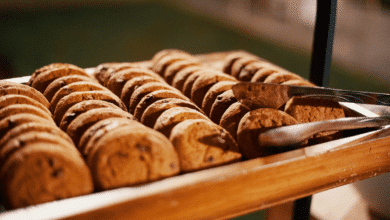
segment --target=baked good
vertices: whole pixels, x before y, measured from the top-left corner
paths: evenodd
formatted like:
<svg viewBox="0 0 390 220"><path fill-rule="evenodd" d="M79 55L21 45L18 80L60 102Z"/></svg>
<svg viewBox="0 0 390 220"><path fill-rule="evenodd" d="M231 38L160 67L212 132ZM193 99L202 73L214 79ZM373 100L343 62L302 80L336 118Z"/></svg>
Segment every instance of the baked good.
<svg viewBox="0 0 390 220"><path fill-rule="evenodd" d="M51 101L51 100L58 90L67 85L76 82L83 82L87 81L92 82L97 82L92 77L88 77L79 75L68 75L70 76L66 76L58 78L53 81L48 85L43 93L43 94L50 103Z"/></svg>
<svg viewBox="0 0 390 220"><path fill-rule="evenodd" d="M177 73L178 72L184 68L191 66L200 65L197 59L185 59L183 60L176 60L166 67L166 68L163 75L165 80L168 84L172 84L173 79Z"/></svg>
<svg viewBox="0 0 390 220"><path fill-rule="evenodd" d="M231 68L231 75L235 77L236 78L238 78L241 71L245 66L249 64L254 62L258 62L259 60L259 58L252 56L246 56L238 59L234 62Z"/></svg>
<svg viewBox="0 0 390 220"><path fill-rule="evenodd" d="M144 68L129 68L119 71L112 75L111 76L108 80L106 84L106 87L119 97L121 96L122 91L123 87L127 81L135 77L140 76L148 76L163 80L159 75L152 71L148 69Z"/></svg>
<svg viewBox="0 0 390 220"><path fill-rule="evenodd" d="M131 79L126 82L122 89L120 97L126 106L129 106L130 99L135 89L141 86L146 83L151 82L159 82L164 83L166 82L161 79L155 78L156 77L144 76L139 76Z"/></svg>
<svg viewBox="0 0 390 220"><path fill-rule="evenodd" d="M175 125L185 120L194 119L202 119L209 120L209 118L200 112L190 108L184 107L175 107L167 110L162 113L157 119L153 128L154 129L160 132L166 136L168 138L170 137L171 131Z"/></svg>
<svg viewBox="0 0 390 220"><path fill-rule="evenodd" d="M192 86L191 91L191 96L190 96L194 103L201 107L205 96L208 91L212 86L218 82L225 81L237 82L237 79L229 75L222 73L216 73L210 72L210 73L202 75L197 78Z"/></svg>
<svg viewBox="0 0 390 220"><path fill-rule="evenodd" d="M165 111L172 108L177 107L185 107L193 109L202 113L202 110L194 104L194 103L187 100L180 99L174 98L168 98L166 99L158 100L147 107L142 115L140 122L145 125L151 128L153 128L156 121L159 116Z"/></svg>
<svg viewBox="0 0 390 220"><path fill-rule="evenodd" d="M264 80L264 83L270 83L279 84L286 81L291 80L297 79L300 80L304 79L296 74L288 72L284 72L280 71L281 72L277 72L270 75Z"/></svg>
<svg viewBox="0 0 390 220"><path fill-rule="evenodd" d="M251 79L251 82L264 82L267 77L274 73L277 73L279 70L274 67L270 67L272 66L268 67L265 67L260 69L255 73Z"/></svg>
<svg viewBox="0 0 390 220"><path fill-rule="evenodd" d="M197 71L194 72L186 78L184 82L182 91L184 95L188 96L186 97L191 97L191 93L193 84L195 83L196 79L202 75L211 74L214 72L216 72L216 70L210 69L205 69Z"/></svg>
<svg viewBox="0 0 390 220"><path fill-rule="evenodd" d="M32 87L36 89L40 92L43 93L48 85L53 81L58 78L65 76L72 75L80 75L88 77L88 74L83 69L79 68L75 68L71 66L63 66L65 67L61 67L46 71L41 73L34 78L30 78L31 86Z"/></svg>
<svg viewBox="0 0 390 220"><path fill-rule="evenodd" d="M178 174L180 170L178 157L170 141L162 134L150 128L144 126L140 127L138 122L136 126L130 125L119 126L106 132L94 145L87 156L87 163L93 175L95 185L98 190L102 190L139 184L157 180Z"/></svg>
<svg viewBox="0 0 390 220"><path fill-rule="evenodd" d="M189 120L185 120L176 125L171 131L170 140L178 153L180 162L181 171L185 173L234 162L241 160L241 155L239 152L237 144L228 132L218 125L209 120L201 119L191 119Z"/></svg>
<svg viewBox="0 0 390 220"><path fill-rule="evenodd" d="M40 122L48 124L52 124L55 125L55 123L51 120L46 119L40 116L35 115L30 113L22 113L18 114L14 114L0 120L0 138L8 131L13 128L22 124L32 122Z"/></svg>
<svg viewBox="0 0 390 220"><path fill-rule="evenodd" d="M265 131L271 128L289 125L297 124L299 122L288 114L282 111L276 109L266 108L261 108L259 109L251 110L242 117L238 126L237 135L237 141L240 148L240 151L245 158L249 159L266 156L272 153L272 149L262 145L262 143L259 143L258 137L260 133ZM290 148L284 148L286 150Z"/></svg>
<svg viewBox="0 0 390 220"><path fill-rule="evenodd" d="M134 116L122 110L110 108L99 108L97 109L92 109L81 114L70 123L66 131L67 133L72 139L76 146L79 146L79 141L83 133L91 126L97 122L104 119L114 117L120 117L132 120L136 120Z"/></svg>
<svg viewBox="0 0 390 220"><path fill-rule="evenodd" d="M47 65L40 68L34 71L34 73L32 73L29 80L26 84L29 86L32 86L32 84L39 75L46 72L54 71L58 71L58 70L62 71L67 71L71 72L72 71L77 71L81 72L85 71L81 68L75 65L66 63L54 63Z"/></svg>
<svg viewBox="0 0 390 220"><path fill-rule="evenodd" d="M151 68L154 72L158 73L160 76L164 76L165 69L171 64L176 61L179 60L186 60L190 59L194 60L196 58L191 55L187 53L171 53L162 57L154 62Z"/></svg>
<svg viewBox="0 0 390 220"><path fill-rule="evenodd" d="M75 92L68 95L62 98L58 103L54 111L53 116L54 120L58 126L61 121L64 115L69 108L78 103L82 101L89 100L101 100L106 101L112 103L116 105L125 111L127 111L126 107L120 99L111 92L107 91L84 91L80 92Z"/></svg>
<svg viewBox="0 0 390 220"><path fill-rule="evenodd" d="M221 118L224 113L233 103L237 102L237 100L234 95L232 90L231 89L224 92L220 95L218 95L216 99L211 108L209 117L214 123L219 124Z"/></svg>
<svg viewBox="0 0 390 220"><path fill-rule="evenodd" d="M250 63L242 68L237 78L241 81L250 81L258 70L269 67L273 67L273 65L267 62L261 61L258 61Z"/></svg>
<svg viewBox="0 0 390 220"><path fill-rule="evenodd" d="M97 83L93 82L85 81L81 81L83 82L75 82L62 87L55 94L51 100L50 107L50 111L54 112L56 106L61 99L66 96L74 92L89 91L99 91L97 90L104 91L109 91L107 88Z"/></svg>
<svg viewBox="0 0 390 220"><path fill-rule="evenodd" d="M176 98L186 100L190 102L192 101L178 91L170 90L158 90L153 92L152 92L143 97L138 103L134 111L134 116L139 120L140 120L146 108L155 102L162 99L171 98Z"/></svg>
<svg viewBox="0 0 390 220"><path fill-rule="evenodd" d="M236 82L232 81L220 81L213 85L212 86L207 92L204 96L202 104L202 109L207 116L209 116L211 109L211 108L217 97L218 96L224 92L231 89L234 84L236 84Z"/></svg>
<svg viewBox="0 0 390 220"><path fill-rule="evenodd" d="M237 52L232 52L227 55L224 59L222 69L223 72L228 74L231 75L231 73L232 65L239 59L243 57L253 56L251 54L250 56L247 52L241 51L235 51Z"/></svg>
<svg viewBox="0 0 390 220"><path fill-rule="evenodd" d="M0 109L1 109L10 105L17 104L26 104L34 106L39 108L45 112L49 115L51 115L51 113L44 105L37 101L27 96L23 95L17 95L11 94L9 95L5 95L0 97Z"/></svg>
<svg viewBox="0 0 390 220"><path fill-rule="evenodd" d="M171 85L176 88L180 91L183 91L183 87L186 80L189 76L195 72L206 68L204 67L199 65L196 65L192 66L188 66L177 72L174 77Z"/></svg>
<svg viewBox="0 0 390 220"><path fill-rule="evenodd" d="M11 82L5 81L0 80L0 96L8 95L12 94L17 95L22 95L27 96L39 102L43 105L48 108L49 106L49 101L39 92L35 89L26 85L18 83Z"/></svg>
<svg viewBox="0 0 390 220"><path fill-rule="evenodd" d="M76 157L72 154L69 154L67 150L55 144L44 142L36 142L34 143L28 143L22 148L10 155L1 170L0 179L1 179L3 195L4 195L10 208L18 208L77 196L88 194L93 192L94 188L90 172L81 156Z"/></svg>
<svg viewBox="0 0 390 220"><path fill-rule="evenodd" d="M13 105L8 105L8 106L1 109L0 110L0 120L9 116L12 115L23 113L28 113L36 115L44 118L50 121L52 121L54 122L52 118L52 114L42 110L42 109L39 108L29 104L11 104Z"/></svg>
<svg viewBox="0 0 390 220"><path fill-rule="evenodd" d="M134 114L135 109L136 107L143 97L152 92L159 90L169 90L178 91L178 90L167 84L159 82L149 82L139 87L135 90L131 96L128 109L130 113Z"/></svg>
<svg viewBox="0 0 390 220"><path fill-rule="evenodd" d="M303 80L295 79L297 80L290 80L280 83L283 85L288 85L299 86L312 87L316 87L316 85L306 80L301 79Z"/></svg>
<svg viewBox="0 0 390 220"><path fill-rule="evenodd" d="M133 63L128 63L125 62L121 63L104 63L97 66L94 71L92 75L103 85L107 85L106 84L108 80L111 76L112 75L117 72L128 68L136 68L140 65L137 65Z"/></svg>
<svg viewBox="0 0 390 220"><path fill-rule="evenodd" d="M220 124L219 125L228 131L237 142L237 132L240 121L244 115L250 111L250 109L243 105L239 102L236 102L231 105L227 109L223 114L220 120Z"/></svg>
<svg viewBox="0 0 390 220"><path fill-rule="evenodd" d="M117 106L113 104L106 101L100 100L86 100L78 103L74 105L67 110L62 118L60 123L59 126L63 131L67 131L67 129L70 123L77 117L81 114L92 109L103 108L105 108L122 109Z"/></svg>

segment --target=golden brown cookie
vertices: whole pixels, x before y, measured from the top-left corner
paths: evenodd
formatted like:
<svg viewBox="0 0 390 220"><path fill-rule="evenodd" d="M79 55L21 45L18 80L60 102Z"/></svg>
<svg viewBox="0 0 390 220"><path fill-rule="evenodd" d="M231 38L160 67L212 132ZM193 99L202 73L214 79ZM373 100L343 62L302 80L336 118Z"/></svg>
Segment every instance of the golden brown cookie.
<svg viewBox="0 0 390 220"><path fill-rule="evenodd" d="M217 97L211 108L209 117L214 123L219 124L221 118L224 113L233 103L237 102L237 100L234 95L232 90L228 90L219 95Z"/></svg>
<svg viewBox="0 0 390 220"><path fill-rule="evenodd" d="M46 72L60 69L64 69L68 71L80 71L80 72L84 71L83 69L77 66L72 64L62 63L54 63L47 65L35 70L33 74L32 73L29 80L26 84L29 86L31 86L33 82L39 75Z"/></svg>
<svg viewBox="0 0 390 220"><path fill-rule="evenodd" d="M237 137L237 141L241 152L243 156L249 159L265 156L270 154L269 149L265 146L259 143L258 137L260 133L265 131L270 128L296 124L299 123L293 117L286 113L282 111L276 109L266 108L259 108L261 109L252 110L245 114L240 121L238 126Z"/></svg>
<svg viewBox="0 0 390 220"><path fill-rule="evenodd" d="M231 75L236 78L238 78L241 71L245 66L253 62L258 62L259 60L259 58L252 56L246 56L238 59L234 62L231 68Z"/></svg>
<svg viewBox="0 0 390 220"><path fill-rule="evenodd" d="M97 122L86 130L81 137L80 140L78 148L81 153L82 153L84 157L87 157L89 153L92 148L100 138L104 136L104 134L110 131L111 130L124 125L132 125L135 129L137 125L142 126L144 126L142 124L136 121L132 120L125 120L121 117L116 117L112 118L109 118L101 120Z"/></svg>
<svg viewBox="0 0 390 220"><path fill-rule="evenodd" d="M281 72L277 72L270 75L264 80L264 83L270 83L279 84L286 81L298 79L296 80L303 80L303 78L296 74L288 72L284 72L280 71Z"/></svg>
<svg viewBox="0 0 390 220"><path fill-rule="evenodd" d="M143 97L152 92L159 90L170 90L177 91L177 89L176 89L171 86L170 86L167 84L159 82L148 82L150 83L145 83L145 84L139 87L135 90L131 96L128 109L131 114L134 114L135 109L138 104Z"/></svg>
<svg viewBox="0 0 390 220"><path fill-rule="evenodd" d="M123 87L122 90L120 98L124 103L127 106L129 106L130 99L135 89L141 86L146 83L151 82L159 82L164 83L166 82L161 79L155 78L156 77L144 76L137 76L139 77L135 77L132 79L127 81Z"/></svg>
<svg viewBox="0 0 390 220"><path fill-rule="evenodd" d="M240 121L244 115L250 111L250 109L243 105L239 102L235 102L225 111L220 120L220 124L219 125L228 131L237 142L237 132Z"/></svg>
<svg viewBox="0 0 390 220"><path fill-rule="evenodd" d="M251 81L251 80L257 71L264 68L268 68L273 67L273 65L267 62L261 61L258 61L250 63L248 65L244 66L243 70L242 68L238 76L238 80L243 81Z"/></svg>
<svg viewBox="0 0 390 220"><path fill-rule="evenodd" d="M126 107L120 99L111 92L105 91L85 91L81 92L75 92L61 99L57 105L53 114L54 121L55 121L58 126L64 115L69 108L78 103L82 101L89 100L101 100L106 101L112 103L116 105L125 111L127 111Z"/></svg>
<svg viewBox="0 0 390 220"><path fill-rule="evenodd" d="M224 92L231 89L234 84L236 84L236 82L232 81L222 81L213 85L207 92L204 97L202 104L202 109L207 116L209 116L211 109L211 108L217 97L218 96Z"/></svg>
<svg viewBox="0 0 390 220"><path fill-rule="evenodd" d="M184 54L189 54L186 52L181 50L175 49L165 49L163 50L162 50L153 55L152 59L151 60L152 64L157 63L159 60L167 55L172 54L179 54L177 53Z"/></svg>
<svg viewBox="0 0 390 220"><path fill-rule="evenodd" d="M58 78L50 83L47 87L43 93L43 94L47 99L50 103L53 97L58 90L67 85L76 82L82 82L87 81L92 82L96 82L92 77L88 77L79 75L68 75L70 76L66 76Z"/></svg>
<svg viewBox="0 0 390 220"><path fill-rule="evenodd" d="M123 62L125 63L105 63L98 65L95 69L93 74L92 74L102 85L106 85L106 84L111 76L112 75L117 72L128 68L137 68L139 65L133 63L129 63Z"/></svg>
<svg viewBox="0 0 390 220"><path fill-rule="evenodd" d="M196 71L198 71L206 68L202 66L194 65L196 66L189 66L184 68L176 73L172 81L172 83L171 85L180 91L183 91L183 87L185 82L188 77Z"/></svg>
<svg viewBox="0 0 390 220"><path fill-rule="evenodd" d="M237 144L228 132L218 125L208 120L202 119L189 119L191 120L186 120L178 124L172 129L170 139L175 148L179 156L181 171L185 173L234 162L239 161L241 158Z"/></svg>
<svg viewBox="0 0 390 220"><path fill-rule="evenodd" d="M126 118L124 119L136 120L134 116L122 110L110 108L99 108L97 109L92 109L81 114L70 123L68 127L66 132L72 139L76 146L79 146L79 141L84 132L91 126L97 122L106 118L119 117Z"/></svg>
<svg viewBox="0 0 390 220"><path fill-rule="evenodd" d="M71 138L64 132L57 127L52 124L48 124L48 123L45 124L41 122L28 122L30 123L25 123L15 127L11 129L2 137L0 137L0 149L9 141L24 133L31 132L31 131L38 132L44 132L52 134L61 138L67 141L73 145L73 142Z"/></svg>
<svg viewBox="0 0 390 220"><path fill-rule="evenodd" d="M205 69L197 71L196 71L189 75L188 76L185 80L184 82L182 91L184 95L188 96L186 97L191 97L191 95L192 87L197 78L201 76L202 75L208 74L212 74L213 72L217 72L217 70L209 69Z"/></svg>
<svg viewBox="0 0 390 220"><path fill-rule="evenodd" d="M74 92L89 91L109 91L107 88L97 83L93 82L84 81L82 82L75 82L62 87L56 92L51 101L50 106L50 111L54 112L55 109L59 101L64 97Z"/></svg>
<svg viewBox="0 0 390 220"><path fill-rule="evenodd" d="M65 113L59 125L59 126L63 131L67 131L67 129L70 123L77 117L81 114L92 109L103 108L105 108L122 109L117 106L113 104L106 101L100 100L86 100L78 103L69 108Z"/></svg>
<svg viewBox="0 0 390 220"><path fill-rule="evenodd" d="M55 144L40 142L29 144L11 155L7 160L2 168L0 177L2 184L2 190L7 200L9 208L17 208L74 197L89 194L94 191L93 183L90 172L84 161L81 157L75 157L65 149Z"/></svg>
<svg viewBox="0 0 390 220"><path fill-rule="evenodd" d="M142 115L141 119L141 123L151 128L153 128L156 121L159 116L165 111L171 108L176 107L185 107L193 109L202 113L202 110L193 103L186 100L174 98L166 98L168 99L159 100L155 102L147 107Z"/></svg>
<svg viewBox="0 0 390 220"><path fill-rule="evenodd" d="M124 86L127 81L130 80L135 77L142 76L148 76L153 77L157 79L161 79L162 82L163 80L164 79L154 72L148 69L144 68L127 68L129 69L122 70L117 72L111 76L108 80L106 84L106 87L119 97L121 96L121 93Z"/></svg>
<svg viewBox="0 0 390 220"><path fill-rule="evenodd" d="M221 72L222 73L214 72L216 73L210 72L209 73L199 76L194 82L191 89L191 96L192 101L200 107L202 107L202 104L206 94L211 87L218 82L224 81L237 82L237 79L231 76Z"/></svg>
<svg viewBox="0 0 390 220"><path fill-rule="evenodd" d="M162 99L171 98L176 98L186 100L190 102L192 101L178 91L170 90L158 90L153 92L152 92L143 97L138 103L134 111L134 116L139 120L140 120L146 108L155 102Z"/></svg>
<svg viewBox="0 0 390 220"><path fill-rule="evenodd" d="M181 60L187 60L191 59L193 60L196 58L191 55L187 53L170 53L153 62L151 69L152 70L157 73L161 76L164 76L165 70L169 65L176 61Z"/></svg>
<svg viewBox="0 0 390 220"><path fill-rule="evenodd" d="M97 189L102 190L134 185L154 181L178 174L180 170L178 157L170 141L162 134L150 128L145 127L141 128L137 125L128 125L118 127L107 132L92 148L87 158L87 163L93 175L94 182Z"/></svg>
<svg viewBox="0 0 390 220"><path fill-rule="evenodd" d="M278 68L273 67L269 66L271 67L265 67L258 70L253 76L251 80L251 82L264 82L267 77L274 73L276 73L281 70L276 69Z"/></svg>
<svg viewBox="0 0 390 220"><path fill-rule="evenodd" d="M88 77L88 74L83 69L79 68L75 68L71 66L66 66L58 68L51 70L49 70L38 74L32 82L30 77L31 87L36 88L39 92L43 93L48 85L53 81L58 78L65 76L72 75L80 75Z"/></svg>
<svg viewBox="0 0 390 220"><path fill-rule="evenodd" d="M4 83L6 81L0 81L0 96L9 95L9 94L22 95L27 96L39 102L47 108L50 106L49 101L39 92L35 89L26 85L17 83L10 82Z"/></svg>
<svg viewBox="0 0 390 220"><path fill-rule="evenodd" d="M210 119L203 114L198 111L185 107L175 107L167 110L162 113L157 119L153 128L154 129L160 132L166 136L168 138L170 137L171 131L175 125L185 120L194 119L201 119L208 120Z"/></svg>
<svg viewBox="0 0 390 220"><path fill-rule="evenodd" d="M223 63L224 63L222 69L223 72L228 74L231 75L231 72L232 66L236 60L241 59L239 58L250 56L248 53L241 51L236 51L231 53L225 57Z"/></svg>
<svg viewBox="0 0 390 220"><path fill-rule="evenodd" d="M198 60L194 59L185 59L183 60L176 60L169 65L167 67L164 72L164 76L163 74L165 80L168 84L172 84L173 78L175 77L176 73L185 68L190 66L199 65L199 64Z"/></svg>
<svg viewBox="0 0 390 220"><path fill-rule="evenodd" d="M11 104L13 105L8 105L8 106L1 109L0 110L0 120L6 117L17 114L25 113L29 113L42 117L46 119L54 122L52 118L52 115L45 111L44 111L41 109L32 105L26 104Z"/></svg>
<svg viewBox="0 0 390 220"><path fill-rule="evenodd" d="M32 122L40 122L53 125L56 126L54 122L51 120L46 119L42 117L29 113L19 113L21 114L17 114L9 116L0 120L0 139L7 132L11 129L22 124Z"/></svg>
<svg viewBox="0 0 390 220"><path fill-rule="evenodd" d="M51 115L51 113L44 105L37 101L27 96L21 95L16 95L10 94L12 95L5 95L0 97L0 109L1 109L10 105L17 104L25 104L32 105L39 108L48 114Z"/></svg>
<svg viewBox="0 0 390 220"><path fill-rule="evenodd" d="M280 84L285 85L301 86L310 87L316 87L316 85L306 80L302 80L304 79L300 80L289 80L282 83Z"/></svg>

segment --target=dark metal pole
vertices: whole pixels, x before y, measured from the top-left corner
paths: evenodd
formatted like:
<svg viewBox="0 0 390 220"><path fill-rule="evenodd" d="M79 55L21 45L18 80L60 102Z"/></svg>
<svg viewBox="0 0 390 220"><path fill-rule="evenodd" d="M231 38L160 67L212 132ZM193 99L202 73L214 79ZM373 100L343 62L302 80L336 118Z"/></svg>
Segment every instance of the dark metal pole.
<svg viewBox="0 0 390 220"><path fill-rule="evenodd" d="M329 82L329 76L331 61L336 18L337 0L317 0L317 6L316 19L312 52L310 72L310 81L319 86L328 86ZM308 196L297 200L294 202L293 215L292 219L297 220L310 220L310 211L312 196Z"/></svg>
<svg viewBox="0 0 390 220"><path fill-rule="evenodd" d="M311 61L310 77L310 81L320 86L328 86L329 80L329 73L330 69L332 52L334 35L335 28L336 16L337 0L317 0L317 11L315 27Z"/></svg>

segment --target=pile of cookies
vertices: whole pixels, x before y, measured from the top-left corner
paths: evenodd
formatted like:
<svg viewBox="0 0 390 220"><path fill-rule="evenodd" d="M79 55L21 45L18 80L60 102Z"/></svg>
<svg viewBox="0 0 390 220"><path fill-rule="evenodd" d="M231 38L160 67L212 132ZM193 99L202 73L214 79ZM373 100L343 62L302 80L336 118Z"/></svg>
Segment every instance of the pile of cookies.
<svg viewBox="0 0 390 220"><path fill-rule="evenodd" d="M94 68L93 74L87 74L85 69L70 64L54 63L36 70L31 76L27 85L0 81L0 101L0 115L1 184L5 186L2 191L9 207L14 208L126 186L139 185L183 173L191 172L247 159L271 154L256 141L259 133L269 128L311 121L345 117L342 108L336 103L313 102L296 98L288 103L285 109L250 109L238 102L230 88L240 81L275 83L305 86L316 86L301 77L256 56L242 51L228 53L213 59L173 49L158 51L148 62L103 63ZM37 175L40 171L46 175ZM328 137L328 133L320 135ZM43 136L56 137L50 139Z"/></svg>

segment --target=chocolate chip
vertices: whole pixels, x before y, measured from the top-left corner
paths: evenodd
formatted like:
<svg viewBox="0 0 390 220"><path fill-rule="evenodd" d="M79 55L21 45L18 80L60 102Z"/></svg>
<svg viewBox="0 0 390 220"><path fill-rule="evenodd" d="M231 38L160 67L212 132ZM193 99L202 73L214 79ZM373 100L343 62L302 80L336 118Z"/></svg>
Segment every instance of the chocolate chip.
<svg viewBox="0 0 390 220"><path fill-rule="evenodd" d="M55 169L51 174L51 175L53 178L57 178L61 177L63 173L63 169L61 168L57 169Z"/></svg>

